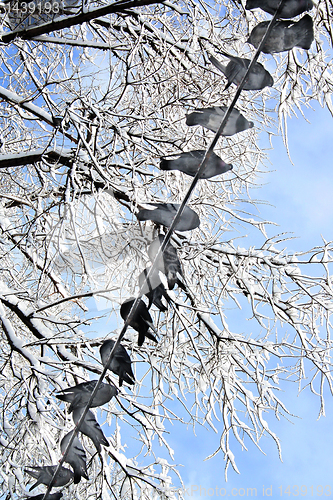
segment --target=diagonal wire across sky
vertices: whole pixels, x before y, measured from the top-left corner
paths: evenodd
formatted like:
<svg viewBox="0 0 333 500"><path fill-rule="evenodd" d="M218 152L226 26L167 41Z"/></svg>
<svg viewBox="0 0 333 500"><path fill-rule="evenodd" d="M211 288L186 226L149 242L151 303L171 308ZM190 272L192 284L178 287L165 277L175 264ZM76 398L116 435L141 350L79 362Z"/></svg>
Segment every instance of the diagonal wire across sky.
<svg viewBox="0 0 333 500"><path fill-rule="evenodd" d="M158 260L168 244L175 230L176 225L179 221L186 206L191 197L201 175L205 169L208 161L219 139L240 95L249 74L256 63L263 47L274 26L283 5L286 0L280 0L275 13L269 24L265 33L236 91L235 95L224 116L220 126L216 133L201 162L198 170L191 183L163 240L146 277L146 282L149 282L149 278L154 271ZM70 448L74 440L78 433L93 400L105 376L113 356L125 334L128 327L134 316L141 299L140 300L145 282L140 288L139 295L134 302L122 328L105 364L102 372L81 415L81 416L74 429L72 435L62 456L44 495L41 500L45 500L52 488L59 471L65 461Z"/></svg>

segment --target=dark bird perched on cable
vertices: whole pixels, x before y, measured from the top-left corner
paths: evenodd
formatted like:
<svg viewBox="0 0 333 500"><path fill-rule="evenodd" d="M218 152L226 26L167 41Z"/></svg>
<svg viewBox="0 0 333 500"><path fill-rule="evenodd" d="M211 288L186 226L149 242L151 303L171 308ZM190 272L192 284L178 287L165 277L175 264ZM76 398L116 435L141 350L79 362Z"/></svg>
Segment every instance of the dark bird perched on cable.
<svg viewBox="0 0 333 500"><path fill-rule="evenodd" d="M76 408L85 406L88 402L97 382L97 380L92 380L92 381L81 383L69 388L64 389L61 394L56 394L57 398L68 403L70 403L69 412L70 413ZM110 401L113 397L117 395L118 391L115 387L108 384L102 382L99 387L97 392L90 406L91 407L96 407L101 406Z"/></svg>
<svg viewBox="0 0 333 500"><path fill-rule="evenodd" d="M123 381L132 386L135 382L135 378L131 366L131 360L125 348L120 344L119 344L114 352L111 360L108 367L112 372L119 376L119 386L122 386ZM109 339L104 341L100 349L100 354L103 366L106 366L110 353L113 348L115 344L115 340Z"/></svg>
<svg viewBox="0 0 333 500"><path fill-rule="evenodd" d="M313 6L313 2L310 0L285 0L279 13L278 18L286 19L290 19L299 15L306 11L312 10ZM250 10L257 8L260 8L269 14L274 15L279 5L280 0L247 0L246 4L245 9Z"/></svg>
<svg viewBox="0 0 333 500"><path fill-rule="evenodd" d="M229 54L221 50L221 54L230 59L230 62L225 66L216 59L215 57L211 56L209 58L213 65L223 73L227 77L228 81L224 90L225 90L233 83L238 86L242 80L251 62L250 59L237 57ZM243 90L261 90L267 86L273 87L274 81L272 77L262 64L256 62L247 77L244 83Z"/></svg>
<svg viewBox="0 0 333 500"><path fill-rule="evenodd" d="M48 493L44 498L45 493L40 494L33 496L27 497L26 500L43 500L45 497L45 500L60 500L62 496L62 492L58 492L54 493Z"/></svg>
<svg viewBox="0 0 333 500"><path fill-rule="evenodd" d="M68 451L65 461L72 466L74 473L74 484L78 484L82 477L89 480L87 473L86 460L86 454L79 439L76 435ZM65 435L60 444L60 448L63 455L74 431L73 429L72 431Z"/></svg>
<svg viewBox="0 0 333 500"><path fill-rule="evenodd" d="M178 210L180 205L171 203L148 203L156 207L154 210L142 209L138 212L137 217L139 221L151 220L156 223L160 224L166 227L170 227L173 220ZM200 225L200 221L199 217L195 211L190 208L186 206L180 218L175 227L175 230L180 231L186 231L191 230L196 228Z"/></svg>
<svg viewBox="0 0 333 500"><path fill-rule="evenodd" d="M152 340L157 343L156 337L149 332L149 328L156 332L156 330L152 322L152 319L146 305L141 299L129 324L132 328L139 332L138 341L138 345L142 346L146 337ZM136 299L132 298L122 303L120 310L121 316L125 322Z"/></svg>
<svg viewBox="0 0 333 500"><path fill-rule="evenodd" d="M200 125L214 132L217 132L228 109L225 105L220 107L198 108L193 112L186 116L186 125L191 126ZM253 122L249 122L238 110L234 108L231 113L221 134L223 136L230 136L253 127Z"/></svg>
<svg viewBox="0 0 333 500"><path fill-rule="evenodd" d="M43 484L47 486L50 484L53 476L57 467L55 464L50 466L31 466L29 469L25 468L25 471L31 476L38 480L34 485L30 487L29 491L35 488L40 484ZM67 485L73 478L74 474L71 470L61 466L56 476L53 486L58 487Z"/></svg>
<svg viewBox="0 0 333 500"><path fill-rule="evenodd" d="M308 50L310 47L314 39L313 22L311 17L307 13L303 18L298 21L278 21L274 26L262 49L263 53L275 53L290 50L296 47L302 48ZM270 21L265 21L258 24L252 31L247 41L257 48L267 30Z"/></svg>
<svg viewBox="0 0 333 500"><path fill-rule="evenodd" d="M99 453L101 452L101 445L108 446L110 445L106 438L100 426L95 418L94 414L89 410L88 411L80 427L80 432L90 438L93 442L96 448ZM76 426L85 408L83 407L79 407L74 409L72 415L75 424Z"/></svg>
<svg viewBox="0 0 333 500"><path fill-rule="evenodd" d="M162 158L160 164L160 169L168 171L173 170L178 170L187 174L194 178L205 155L206 151L202 150L194 150L194 151L179 153L175 159L170 159ZM226 172L233 168L231 164L227 164L213 152L212 153L209 158L205 168L199 178L202 179L208 179Z"/></svg>
<svg viewBox="0 0 333 500"><path fill-rule="evenodd" d="M168 286L171 291L174 287L176 283L183 288L183 284L179 281L178 275L183 276L181 265L178 256L176 248L169 242L168 243L164 250L163 254L161 253L155 265L157 269L163 273L166 277L168 282ZM164 236L160 235L149 245L148 250L148 254L151 261L154 262L157 254L160 248L164 238Z"/></svg>
<svg viewBox="0 0 333 500"><path fill-rule="evenodd" d="M149 299L148 310L153 303L161 312L166 312L167 308L161 301L163 296L169 303L169 298L167 294L164 286L159 276L159 270L155 267L151 273L151 267L148 267L141 272L139 276L139 280L140 294L144 294ZM150 274L148 278L149 272Z"/></svg>

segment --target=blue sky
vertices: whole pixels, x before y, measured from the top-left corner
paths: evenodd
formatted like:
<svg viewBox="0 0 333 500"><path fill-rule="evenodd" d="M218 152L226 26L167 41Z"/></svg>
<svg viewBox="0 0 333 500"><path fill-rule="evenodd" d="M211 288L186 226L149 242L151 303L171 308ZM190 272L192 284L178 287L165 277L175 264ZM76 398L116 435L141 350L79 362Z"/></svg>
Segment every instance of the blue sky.
<svg viewBox="0 0 333 500"><path fill-rule="evenodd" d="M198 429L196 439L190 429L181 439L174 437L176 460L184 465L183 478L188 489L188 499L214 498L220 496L251 496L250 488L256 488L258 497L264 498L263 486L267 497L271 492L270 498L289 498L287 486L290 485L290 496L309 498L320 496L326 497L329 492L333 492L333 435L332 430L333 400L327 391L326 416L318 419L319 399L307 389L298 396L296 383L286 382L280 386L285 392L282 398L291 412L301 418L292 418L292 423L283 419L279 421L271 414L265 417L281 440L283 463L279 459L275 444L270 438L262 438L261 445L265 456L251 444L247 452L235 444L234 451L240 475L229 469L228 482L224 481L224 463L222 454L206 462L201 461L213 451L218 438L214 433ZM271 205L261 205L260 210L262 218L277 222L280 227L269 227L269 237L284 231L298 238L285 243L289 251L307 250L322 243L321 235L328 241L333 238L333 195L332 156L333 119L327 110L314 103L315 111L307 110L306 116L310 123L301 118L289 120L289 148L293 164L291 164L281 138L277 137L272 140L274 149L270 151L271 171L261 179L266 185L252 194L254 198L268 201ZM263 145L267 145L267 140L262 136Z"/></svg>
<svg viewBox="0 0 333 500"><path fill-rule="evenodd" d="M333 453L333 435L331 431L333 410L333 398L326 392L326 416L317 420L319 411L319 399L307 389L298 395L297 384L285 381L279 384L283 392L280 397L295 417L277 420L273 414L266 414L265 418L280 439L283 463L279 458L275 443L271 438L263 437L261 441L262 453L250 443L247 451L241 449L239 443L233 442L233 449L240 475L229 468L227 484L224 478L224 463L222 453L207 462L203 460L214 451L218 444L219 434L197 427L195 436L191 428L186 431L181 424L170 427L169 443L175 452L175 463L184 465L180 469L188 493L187 498L195 500L225 496L250 498L252 487L252 497L289 498L287 486L290 486L290 496L299 496L305 498L333 495ZM333 227L332 213L333 203L333 177L331 173L331 143L333 135L333 120L329 112L315 103L315 111L309 110L305 113L310 124L302 118L289 120L289 147L293 164L291 164L281 138L273 138L274 149L270 151L271 171L261 178L265 186L253 193L253 198L265 200L271 205L260 205L261 217L278 223L280 227L269 227L269 237L284 231L298 238L285 243L289 251L306 250L321 244L321 233L326 240L332 239ZM238 314L237 331L249 331L249 323ZM110 322L107 326L103 320L105 332L112 330ZM156 453L168 457L157 445ZM262 144L267 146L267 138L262 134ZM246 246L246 239L242 239L241 245ZM259 237L258 244L262 243Z"/></svg>
<svg viewBox="0 0 333 500"><path fill-rule="evenodd" d="M312 245L321 245L321 233L326 240L332 239L333 220L332 222L333 199L331 195L333 187L331 142L333 130L333 119L327 109L322 109L318 103L313 103L314 111L307 109L306 116L310 123L306 122L302 117L289 119L289 146L291 158L294 164L293 166L289 160L281 138L273 138L274 149L269 154L273 171L267 175L265 180L268 184L258 191L258 196L272 203L274 207L265 207L263 211L266 217L280 224L281 230L293 232L294 236L298 236L298 240L288 244L288 248L298 250L304 250Z"/></svg>

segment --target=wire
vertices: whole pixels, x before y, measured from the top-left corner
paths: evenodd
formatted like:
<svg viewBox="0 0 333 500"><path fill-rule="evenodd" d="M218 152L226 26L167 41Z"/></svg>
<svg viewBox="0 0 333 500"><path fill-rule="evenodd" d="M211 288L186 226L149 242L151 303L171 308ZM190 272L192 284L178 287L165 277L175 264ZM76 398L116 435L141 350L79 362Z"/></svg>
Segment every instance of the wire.
<svg viewBox="0 0 333 500"><path fill-rule="evenodd" d="M202 174L232 111L240 95L248 75L259 57L262 48L272 30L283 4L287 0L280 0L279 4L275 13L268 26L266 31L246 72L238 87L234 97L222 121L220 126L213 139L185 196L171 224L155 257L151 267L146 277L147 282L155 267L157 262L169 242L177 224L197 184L201 174ZM45 500L53 485L56 477L67 456L69 449L79 431L80 427L101 384L110 364L113 354L118 347L128 327L130 322L133 318L140 301L140 296L135 300L115 343L102 372L88 401L80 418L75 427L71 437L55 471L51 481L42 499ZM144 283L139 291L142 291Z"/></svg>

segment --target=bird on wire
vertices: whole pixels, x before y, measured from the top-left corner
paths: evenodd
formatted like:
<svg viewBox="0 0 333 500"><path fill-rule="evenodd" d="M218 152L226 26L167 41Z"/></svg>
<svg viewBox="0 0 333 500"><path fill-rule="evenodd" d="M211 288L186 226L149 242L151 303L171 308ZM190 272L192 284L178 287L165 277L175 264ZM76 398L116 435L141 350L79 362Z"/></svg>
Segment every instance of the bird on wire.
<svg viewBox="0 0 333 500"><path fill-rule="evenodd" d="M90 479L87 474L86 459L86 454L80 441L76 435L66 455L65 461L72 466L74 473L74 484L78 484L81 480L81 476L88 480ZM60 448L63 455L65 451L74 431L74 429L67 434L63 438L60 444Z"/></svg>
<svg viewBox="0 0 333 500"><path fill-rule="evenodd" d="M313 22L312 18L307 14L297 22L292 20L286 21L277 21L272 30L262 49L263 52L271 54L290 50L297 47L307 50L309 49L314 39ZM251 32L247 41L257 49L263 37L267 30L270 21L265 21L258 24Z"/></svg>
<svg viewBox="0 0 333 500"><path fill-rule="evenodd" d="M96 448L99 453L101 452L101 445L108 447L109 443L104 434L93 413L89 409L80 427L80 432L90 438L93 442ZM78 407L73 410L72 416L73 420L76 426L81 417L85 407Z"/></svg>
<svg viewBox="0 0 333 500"><path fill-rule="evenodd" d="M219 129L225 115L228 109L226 106L222 106L216 107L203 108L199 108L186 116L186 125L191 126L200 125L216 133ZM233 108L221 134L223 136L231 136L235 134L246 130L253 127L254 123L249 121L235 108Z"/></svg>
<svg viewBox="0 0 333 500"><path fill-rule="evenodd" d="M54 474L57 468L57 465L53 465L49 466L32 466L28 468L25 468L25 471L31 476L37 480L35 484L30 487L29 491L37 487L38 485L43 484L47 486L50 484ZM60 467L52 487L58 487L67 485L73 478L75 476L71 470L64 467Z"/></svg>
<svg viewBox="0 0 333 500"><path fill-rule="evenodd" d="M233 83L238 86L242 80L251 62L250 59L238 57L230 55L221 50L221 54L230 59L229 63L225 66L217 60L214 56L210 56L209 58L213 65L225 75L228 81L224 89L225 90ZM245 81L243 86L243 90L261 90L267 86L272 87L274 83L274 81L272 77L262 64L256 62L252 68Z"/></svg>
<svg viewBox="0 0 333 500"><path fill-rule="evenodd" d="M176 283L183 288L183 286L178 277L178 275L183 276L181 265L178 256L176 249L169 241L164 250L163 255L161 252L155 264L156 268L160 271L166 276L168 284L169 289L172 290ZM151 261L154 262L157 255L162 244L164 237L163 235L159 235L148 247L148 254Z"/></svg>
<svg viewBox="0 0 333 500"><path fill-rule="evenodd" d="M151 316L145 303L141 300L140 300L133 316L129 323L129 327L130 326L139 333L138 340L138 345L140 348L143 344L146 337L153 341L157 343L155 336L150 332L149 333L149 328L156 332L156 330L153 324ZM132 307L136 299L130 298L121 305L120 312L122 318L126 321Z"/></svg>
<svg viewBox="0 0 333 500"><path fill-rule="evenodd" d="M132 370L130 357L125 349L120 343L114 352L111 360L108 367L112 372L119 376L119 386L122 386L123 381L132 386L135 382L135 378ZM111 351L115 345L115 341L111 339L106 339L100 348L100 354L103 366L106 366L107 361L109 357Z"/></svg>
<svg viewBox="0 0 333 500"><path fill-rule="evenodd" d="M173 159L162 158L160 162L160 170L167 171L178 170L192 177L195 176L206 153L204 150L195 150L188 152L183 152L177 155L172 155L177 157ZM225 173L233 168L232 164L227 164L213 152L212 153L207 162L204 170L199 178L202 179L209 179L215 176Z"/></svg>
<svg viewBox="0 0 333 500"><path fill-rule="evenodd" d="M286 19L290 19L312 9L314 4L313 4L312 0L284 0L278 18ZM280 0L247 0L245 7L246 10L251 10L257 8L259 8L268 13L274 15L279 5Z"/></svg>
<svg viewBox="0 0 333 500"><path fill-rule="evenodd" d="M169 302L169 298L167 294L164 286L159 276L159 270L155 267L151 272L151 267L148 267L141 272L139 276L139 281L140 293L145 294L149 301L148 306L148 310L153 303L161 312L166 312L167 308L162 302L162 296ZM148 278L149 272L150 274Z"/></svg>
<svg viewBox="0 0 333 500"><path fill-rule="evenodd" d="M180 206L179 204L167 203L148 203L156 207L154 210L142 209L138 212L137 217L139 221L151 220L156 223L166 227L170 227ZM197 228L200 224L200 219L196 212L189 207L185 206L184 210L174 229L180 231L188 231Z"/></svg>
<svg viewBox="0 0 333 500"><path fill-rule="evenodd" d="M81 383L75 386L64 389L61 393L56 394L57 398L70 404L69 411L70 414L75 408L86 406L95 387L98 380L92 380L92 381ZM117 395L118 391L115 387L108 384L102 382L99 387L97 392L90 406L91 407L96 407L101 406L110 401L113 397Z"/></svg>

